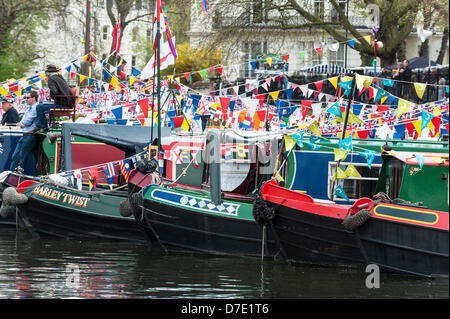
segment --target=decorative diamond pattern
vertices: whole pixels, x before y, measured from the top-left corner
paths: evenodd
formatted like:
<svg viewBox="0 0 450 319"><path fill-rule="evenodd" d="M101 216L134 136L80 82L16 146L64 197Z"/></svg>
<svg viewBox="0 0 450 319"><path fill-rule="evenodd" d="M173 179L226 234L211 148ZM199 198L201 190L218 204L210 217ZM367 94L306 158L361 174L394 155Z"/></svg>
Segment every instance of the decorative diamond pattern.
<svg viewBox="0 0 450 319"><path fill-rule="evenodd" d="M156 199L170 204L186 206L188 208L203 211L228 215L232 215L237 216L238 212L239 204L236 204L224 202L217 206L208 199L194 196L181 194L167 190L157 189L152 192L152 197Z"/></svg>

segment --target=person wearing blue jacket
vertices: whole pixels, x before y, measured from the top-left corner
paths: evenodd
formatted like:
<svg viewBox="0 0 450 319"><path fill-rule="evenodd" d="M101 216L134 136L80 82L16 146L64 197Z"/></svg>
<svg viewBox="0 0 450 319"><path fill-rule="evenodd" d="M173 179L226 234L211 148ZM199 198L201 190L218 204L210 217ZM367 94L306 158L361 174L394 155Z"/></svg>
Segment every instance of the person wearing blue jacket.
<svg viewBox="0 0 450 319"><path fill-rule="evenodd" d="M35 91L31 91L26 94L26 100L27 108L21 120L18 125L22 128L23 132L23 136L19 140L12 156L12 161L10 166L10 170L13 171L23 172L26 161L29 155L37 143L38 139L38 135L33 133L36 129L36 116L37 118L36 108L38 100L38 93Z"/></svg>

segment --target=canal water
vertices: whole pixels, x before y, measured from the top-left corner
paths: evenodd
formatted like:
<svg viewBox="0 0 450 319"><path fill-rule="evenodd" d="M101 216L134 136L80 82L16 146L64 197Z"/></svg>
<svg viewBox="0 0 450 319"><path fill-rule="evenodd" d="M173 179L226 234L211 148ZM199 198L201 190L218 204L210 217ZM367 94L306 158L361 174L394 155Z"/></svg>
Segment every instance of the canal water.
<svg viewBox="0 0 450 319"><path fill-rule="evenodd" d="M223 257L200 254L166 252L160 248L150 248L145 245L125 242L85 239L63 239L48 237L33 238L26 230L16 230L15 226L0 226L0 299L39 298L163 298L176 299L180 298L235 299L281 299L378 298L427 298L438 299L449 298L449 278L427 279L395 274L380 273L379 288L368 288L365 267L331 267L307 265L288 265L281 260L267 259L262 263L260 258L242 257Z"/></svg>

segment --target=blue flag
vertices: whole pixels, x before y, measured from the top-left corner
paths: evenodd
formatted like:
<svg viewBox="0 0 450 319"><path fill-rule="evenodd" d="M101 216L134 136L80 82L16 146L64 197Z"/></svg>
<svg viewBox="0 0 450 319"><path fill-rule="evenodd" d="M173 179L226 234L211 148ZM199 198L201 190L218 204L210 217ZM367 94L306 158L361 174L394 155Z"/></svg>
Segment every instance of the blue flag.
<svg viewBox="0 0 450 319"><path fill-rule="evenodd" d="M341 185L338 185L336 188L334 195L335 195L342 198L347 199L345 200L349 201L349 199L342 187Z"/></svg>

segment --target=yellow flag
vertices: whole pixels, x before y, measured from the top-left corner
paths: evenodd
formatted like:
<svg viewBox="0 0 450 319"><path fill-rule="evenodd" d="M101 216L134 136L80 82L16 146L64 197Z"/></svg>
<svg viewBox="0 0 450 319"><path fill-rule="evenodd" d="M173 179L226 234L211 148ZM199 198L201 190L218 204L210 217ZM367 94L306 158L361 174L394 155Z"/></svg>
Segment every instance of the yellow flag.
<svg viewBox="0 0 450 319"><path fill-rule="evenodd" d="M286 151L290 151L296 144L296 140L290 136L286 136L285 139L285 145Z"/></svg>
<svg viewBox="0 0 450 319"><path fill-rule="evenodd" d="M351 112L350 111L348 118L348 122L349 124L356 123L363 123L363 121L358 117Z"/></svg>
<svg viewBox="0 0 450 319"><path fill-rule="evenodd" d="M364 38L370 45L371 43L371 35L367 35L369 36L365 36Z"/></svg>
<svg viewBox="0 0 450 319"><path fill-rule="evenodd" d="M424 93L426 88L427 84L423 83L414 83L414 88L415 86L416 93L420 100L421 99L422 99Z"/></svg>
<svg viewBox="0 0 450 319"><path fill-rule="evenodd" d="M329 79L328 79L330 83L334 86L335 89L337 89L337 84L338 78L337 76Z"/></svg>
<svg viewBox="0 0 450 319"><path fill-rule="evenodd" d="M272 97L274 101L276 101L278 97L280 91L273 91L275 92L270 92L270 94Z"/></svg>
<svg viewBox="0 0 450 319"><path fill-rule="evenodd" d="M2 86L0 86L0 94L4 96L7 96L8 94L8 90L6 89Z"/></svg>
<svg viewBox="0 0 450 319"><path fill-rule="evenodd" d="M275 180L276 178L277 182L284 182L284 180L282 176L280 175L278 171L277 171L275 175Z"/></svg>
<svg viewBox="0 0 450 319"><path fill-rule="evenodd" d="M366 86L365 83L369 83L367 87L370 86L371 81L368 76L359 75L357 72L355 76L356 80L356 85L358 90L360 90L364 87Z"/></svg>
<svg viewBox="0 0 450 319"><path fill-rule="evenodd" d="M348 152L347 150L335 149L334 148L334 152L335 156L334 161L345 160L346 156L347 158Z"/></svg>
<svg viewBox="0 0 450 319"><path fill-rule="evenodd" d="M357 170L353 164L349 164L345 172L345 174L349 177L361 177L360 173Z"/></svg>
<svg viewBox="0 0 450 319"><path fill-rule="evenodd" d="M403 99L399 99L398 104L397 114L396 117L397 119L404 113L408 112L410 107L410 102Z"/></svg>
<svg viewBox="0 0 450 319"><path fill-rule="evenodd" d="M421 125L422 120L415 120L417 121L413 121L412 123L415 129L418 133L419 136L421 136Z"/></svg>
<svg viewBox="0 0 450 319"><path fill-rule="evenodd" d="M242 158L245 158L246 157L246 153L245 146L242 144L238 144L236 147L236 151L238 156Z"/></svg>
<svg viewBox="0 0 450 319"><path fill-rule="evenodd" d="M81 84L86 78L86 76L80 74L79 77L79 83Z"/></svg>
<svg viewBox="0 0 450 319"><path fill-rule="evenodd" d="M112 76L110 83L111 86L116 87L119 83L119 81L116 76ZM80 76L81 78L81 75Z"/></svg>
<svg viewBox="0 0 450 319"><path fill-rule="evenodd" d="M307 129L314 133L318 136L321 136L321 132L318 125L317 121L316 120L314 121L307 126Z"/></svg>
<svg viewBox="0 0 450 319"><path fill-rule="evenodd" d="M272 64L272 58L266 58L266 60L270 67Z"/></svg>
<svg viewBox="0 0 450 319"><path fill-rule="evenodd" d="M131 76L130 79L130 85L132 85L136 80L137 79L133 76Z"/></svg>
<svg viewBox="0 0 450 319"><path fill-rule="evenodd" d="M339 179L344 179L348 177L347 175L341 168L337 167L336 173L336 177Z"/></svg>
<svg viewBox="0 0 450 319"><path fill-rule="evenodd" d="M189 131L190 126L190 122L191 120L190 118L188 122L186 119L183 119L183 122L181 126L184 131Z"/></svg>

